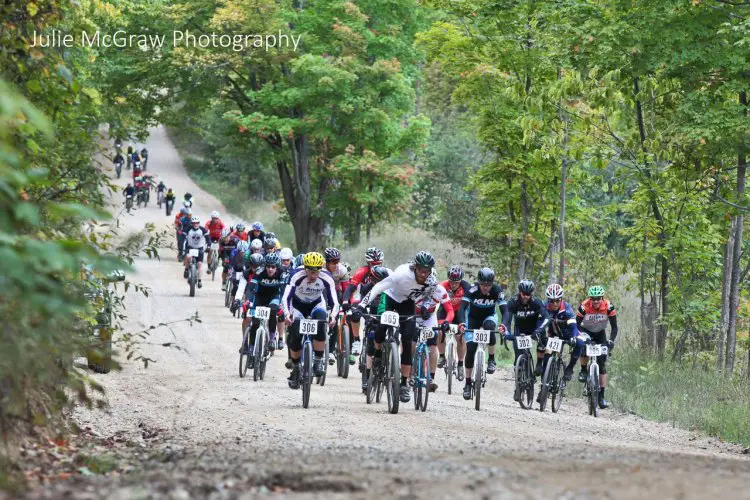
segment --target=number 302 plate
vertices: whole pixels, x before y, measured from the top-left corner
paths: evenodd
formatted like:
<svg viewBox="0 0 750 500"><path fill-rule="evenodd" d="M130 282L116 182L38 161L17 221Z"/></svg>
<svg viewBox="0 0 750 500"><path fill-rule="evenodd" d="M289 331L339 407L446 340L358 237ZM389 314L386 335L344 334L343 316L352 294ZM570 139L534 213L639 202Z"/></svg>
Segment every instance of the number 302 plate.
<svg viewBox="0 0 750 500"><path fill-rule="evenodd" d="M317 335L317 327L318 321L314 320L302 319L300 321L299 331L300 335Z"/></svg>
<svg viewBox="0 0 750 500"><path fill-rule="evenodd" d="M523 350L527 350L531 348L531 340L530 336L526 335L520 335L516 337L517 343L517 348Z"/></svg>

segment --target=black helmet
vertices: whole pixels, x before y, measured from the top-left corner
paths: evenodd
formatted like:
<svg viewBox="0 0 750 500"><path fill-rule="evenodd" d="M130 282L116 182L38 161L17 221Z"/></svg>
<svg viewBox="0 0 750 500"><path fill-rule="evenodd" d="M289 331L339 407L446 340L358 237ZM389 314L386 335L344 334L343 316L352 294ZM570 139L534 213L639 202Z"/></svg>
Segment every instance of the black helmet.
<svg viewBox="0 0 750 500"><path fill-rule="evenodd" d="M265 259L264 258L260 253L254 253L249 256L248 261L249 265L255 266L257 267L263 265Z"/></svg>
<svg viewBox="0 0 750 500"><path fill-rule="evenodd" d="M265 235L266 238L271 238L276 239L276 236L274 232L266 232Z"/></svg>
<svg viewBox="0 0 750 500"><path fill-rule="evenodd" d="M192 198L192 194L188 192L186 194L185 192L184 199L189 200Z"/></svg>
<svg viewBox="0 0 750 500"><path fill-rule="evenodd" d="M370 274L374 283L377 283L388 277L390 273L388 268L381 266L373 266L370 270Z"/></svg>
<svg viewBox="0 0 750 500"><path fill-rule="evenodd" d="M532 294L535 289L535 285L534 285L533 281L524 279L518 283L518 291L523 293L526 294Z"/></svg>
<svg viewBox="0 0 750 500"><path fill-rule="evenodd" d="M435 260L433 256L429 252L425 251L421 251L416 254L414 261L417 266L432 268L435 264Z"/></svg>
<svg viewBox="0 0 750 500"><path fill-rule="evenodd" d="M273 252L275 253L270 253L265 256L264 260L264 264L267 266L269 265L278 267L280 264L280 258L278 254L278 253Z"/></svg>
<svg viewBox="0 0 750 500"><path fill-rule="evenodd" d="M341 259L341 253L338 249L333 247L325 248L324 255L326 262L333 261L337 261Z"/></svg>
<svg viewBox="0 0 750 500"><path fill-rule="evenodd" d="M495 273L490 267L484 267L479 270L477 277L478 281L482 283L492 282L495 277Z"/></svg>
<svg viewBox="0 0 750 500"><path fill-rule="evenodd" d="M464 272L460 266L454 264L448 271L447 275L449 280L454 282L458 282L462 280L464 276Z"/></svg>
<svg viewBox="0 0 750 500"><path fill-rule="evenodd" d="M275 249L276 245L276 241L275 238L267 237L266 237L263 244L263 248L270 249Z"/></svg>

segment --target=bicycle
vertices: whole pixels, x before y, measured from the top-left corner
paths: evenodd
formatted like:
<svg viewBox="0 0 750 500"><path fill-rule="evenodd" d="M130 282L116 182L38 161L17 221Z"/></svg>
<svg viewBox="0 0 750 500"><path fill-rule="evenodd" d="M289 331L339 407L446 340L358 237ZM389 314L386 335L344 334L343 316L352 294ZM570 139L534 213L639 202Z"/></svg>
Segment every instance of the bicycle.
<svg viewBox="0 0 750 500"><path fill-rule="evenodd" d="M458 356L457 351L457 342L455 337L458 333L458 325L450 324L450 330L445 333L445 351L446 361L443 368L447 381L447 391L449 395L452 394L452 384L454 376L460 382L463 378L462 373L458 370L457 363Z"/></svg>
<svg viewBox="0 0 750 500"><path fill-rule="evenodd" d="M564 365L562 352L564 345L569 343L559 337L550 337L547 338L546 348L551 354L547 361L547 365L541 380L539 398L539 410L544 411L548 399L551 395L552 403L552 412L556 413L561 406L564 395L565 384L563 383Z"/></svg>
<svg viewBox="0 0 750 500"><path fill-rule="evenodd" d="M302 353L300 361L300 378L302 389L302 398L303 408L308 408L312 383L314 354L311 337L316 335L319 322L327 323L325 320L305 319L297 319L296 322L299 322L299 334L303 336L302 349Z"/></svg>
<svg viewBox="0 0 750 500"><path fill-rule="evenodd" d="M190 297L195 297L195 289L197 281L197 258L200 252L200 250L196 248L191 248L188 250L188 254L190 257L189 271L188 275L189 293Z"/></svg>
<svg viewBox="0 0 750 500"><path fill-rule="evenodd" d="M160 209L161 209L162 205L164 202L164 192L162 191L158 191L157 194L157 204Z"/></svg>
<svg viewBox="0 0 750 500"><path fill-rule="evenodd" d="M366 387L368 382L367 367L367 347L369 343L374 342L375 334L374 329L369 322L366 321L360 324L360 332L365 332L364 335L363 347L360 352L358 363L358 367L361 374L361 386ZM376 394L376 402L379 402L380 396ZM363 394L366 393L366 388L363 388Z"/></svg>
<svg viewBox="0 0 750 500"><path fill-rule="evenodd" d="M523 409L530 409L533 404L534 388L535 380L533 366L530 352L532 336L526 335L515 335L516 348L522 352L518 357L515 364L515 390L514 397Z"/></svg>
<svg viewBox="0 0 750 500"><path fill-rule="evenodd" d="M120 179L122 170L123 162L120 161L115 163L115 167L117 179Z"/></svg>
<svg viewBox="0 0 750 500"><path fill-rule="evenodd" d="M336 358L337 370L337 375L342 378L347 379L349 372L349 356L351 351L349 325L348 327L347 316L345 312L340 311L337 320L337 341L334 350L334 354Z"/></svg>
<svg viewBox="0 0 750 500"><path fill-rule="evenodd" d="M379 402L383 387L385 387L389 413L394 414L398 413L399 406L400 364L400 357L398 328L401 317L396 312L387 311L380 315L373 315L363 314L362 317L379 320L380 324L386 326L386 334L381 353L381 358L377 368L373 358L373 366L370 372L366 394L366 404L371 404L373 399ZM403 318L413 318L416 316L403 316Z"/></svg>
<svg viewBox="0 0 750 500"><path fill-rule="evenodd" d="M174 206L175 200L173 199L167 199L165 203L166 211L166 216L170 216Z"/></svg>
<svg viewBox="0 0 750 500"><path fill-rule="evenodd" d="M212 276L212 281L215 280L215 274L218 267L219 259L218 257L219 243L215 241L211 243L208 259L210 263L209 266L209 270Z"/></svg>
<svg viewBox="0 0 750 500"><path fill-rule="evenodd" d="M584 333L580 333L578 338L582 338L586 344L586 355L589 359L588 368L588 376L584 388L584 394L588 399L589 414L598 418L599 410L598 402L600 390L600 377L599 366L596 358L601 355L609 355L608 345L604 344L593 344L590 336Z"/></svg>
<svg viewBox="0 0 750 500"><path fill-rule="evenodd" d="M427 327L423 327L419 329L419 338L415 347L412 361L412 365L410 377L410 384L414 393L414 402L415 410L421 409L422 413L426 411L429 395L429 387L432 381L430 374L430 353L427 345L427 341L435 337L440 328L438 327L431 328Z"/></svg>
<svg viewBox="0 0 750 500"><path fill-rule="evenodd" d="M231 306L237 291L239 281L243 276L243 271L236 271L230 268L227 278L227 284L225 292L225 307L230 308Z"/></svg>
<svg viewBox="0 0 750 500"><path fill-rule="evenodd" d="M246 327L243 336L242 348L240 354L240 378L244 377L248 369L251 359L253 363L253 380L255 381L264 379L266 364L271 355L268 347L269 335L267 328L267 322L270 317L271 311L269 307L259 306L250 311L250 316L260 320L260 324L257 329L255 343L252 347L252 354L250 346L252 323ZM244 368L243 369L243 356L244 358Z"/></svg>
<svg viewBox="0 0 750 500"><path fill-rule="evenodd" d="M485 346L489 344L492 333L498 334L498 330L490 330L478 329L470 330L468 329L464 331L464 339L467 343L472 342L477 343L477 349L474 358L474 366L472 370L472 398L475 402L475 410L480 411L481 395L481 389L485 386L487 379L486 369L484 365L485 361Z"/></svg>
<svg viewBox="0 0 750 500"><path fill-rule="evenodd" d="M133 196L131 195L127 195L126 198L125 202L125 206L127 213L130 213L133 207Z"/></svg>

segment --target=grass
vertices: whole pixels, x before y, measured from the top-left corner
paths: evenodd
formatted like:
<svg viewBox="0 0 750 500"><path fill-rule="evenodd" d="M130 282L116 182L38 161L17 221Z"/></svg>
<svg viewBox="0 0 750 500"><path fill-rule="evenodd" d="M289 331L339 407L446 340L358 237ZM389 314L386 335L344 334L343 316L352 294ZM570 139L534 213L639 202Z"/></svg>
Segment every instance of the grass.
<svg viewBox="0 0 750 500"><path fill-rule="evenodd" d="M718 375L712 370L686 363L679 364L647 357L632 347L614 351L613 356L607 363L611 366L608 396L617 409L634 413L647 419L669 423L676 427L692 430L699 430L724 440L750 446L750 389L746 380L740 377L728 378Z"/></svg>

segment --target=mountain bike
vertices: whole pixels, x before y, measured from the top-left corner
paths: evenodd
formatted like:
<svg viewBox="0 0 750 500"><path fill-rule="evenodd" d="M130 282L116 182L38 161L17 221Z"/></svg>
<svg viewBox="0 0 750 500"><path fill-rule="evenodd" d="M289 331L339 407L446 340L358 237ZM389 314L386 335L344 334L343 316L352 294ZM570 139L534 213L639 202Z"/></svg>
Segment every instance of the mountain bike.
<svg viewBox="0 0 750 500"><path fill-rule="evenodd" d="M516 344L516 348L522 352L516 360L515 369L515 388L514 397L521 407L525 409L531 409L533 402L535 379L532 358L530 353L532 336L528 335L515 335L514 339Z"/></svg>
<svg viewBox="0 0 750 500"><path fill-rule="evenodd" d="M464 330L464 339L466 343L473 342L477 344L477 349L474 358L474 366L472 370L472 398L475 402L475 410L479 412L481 401L481 389L485 386L487 378L485 363L485 346L489 344L491 337L491 333L499 334L497 330L488 330L480 329L468 330Z"/></svg>
<svg viewBox="0 0 750 500"><path fill-rule="evenodd" d="M215 280L215 274L218 267L219 261L218 254L219 246L219 242L212 242L210 246L209 254L208 258L210 263L208 271L209 270L212 276L212 280Z"/></svg>
<svg viewBox="0 0 750 500"><path fill-rule="evenodd" d="M367 347L372 341L374 344L375 332L374 327L367 321L360 323L360 332L365 332L363 338L363 346L360 352L358 363L358 367L361 374L361 381L362 387L366 387L368 382L367 367ZM380 394L376 394L376 402L380 402ZM363 393L366 393L367 389L363 389Z"/></svg>
<svg viewBox="0 0 750 500"><path fill-rule="evenodd" d="M256 331L255 342L254 346L250 344L252 323L246 328L243 337L243 350L247 353L245 363L244 372L246 372L251 361L253 365L253 381L263 380L267 362L271 356L269 348L269 335L267 327L267 322L271 314L271 309L268 307L258 306L251 310L250 316L259 319L260 323ZM240 376L244 377L243 368L243 355L241 352L240 357Z"/></svg>
<svg viewBox="0 0 750 500"><path fill-rule="evenodd" d="M432 381L430 373L430 353L427 345L427 341L435 337L440 330L438 327L431 328L422 326L419 330L419 337L415 347L412 362L412 367L410 377L410 384L414 393L414 405L416 410L426 411L429 394L429 387Z"/></svg>
<svg viewBox="0 0 750 500"><path fill-rule="evenodd" d="M227 284L225 292L225 307L229 308L231 306L236 294L238 288L239 280L243 278L243 271L237 271L230 269L228 273L227 280Z"/></svg>
<svg viewBox="0 0 750 500"><path fill-rule="evenodd" d="M316 376L316 383L322 387L325 384L329 362L330 346L330 336L335 333L327 329L326 338L324 351L323 358L323 374L320 376Z"/></svg>
<svg viewBox="0 0 750 500"><path fill-rule="evenodd" d="M445 353L446 361L443 368L447 381L447 391L449 395L452 394L452 385L454 376L459 381L463 380L461 374L457 367L457 361L458 357L457 350L457 342L455 337L458 333L458 325L450 324L450 330L445 333Z"/></svg>
<svg viewBox="0 0 750 500"><path fill-rule="evenodd" d="M120 179L121 177L122 168L123 164L121 161L115 163L115 167L116 173L117 178Z"/></svg>
<svg viewBox="0 0 750 500"><path fill-rule="evenodd" d="M196 248L190 248L188 251L188 255L190 256L190 260L188 276L189 292L190 297L195 297L195 289L197 281L197 258L200 252L200 250Z"/></svg>
<svg viewBox="0 0 750 500"><path fill-rule="evenodd" d="M348 378L349 370L349 356L351 352L351 341L349 329L346 312L340 311L336 322L337 326L336 332L337 338L336 344L334 350L334 354L336 358L337 370L337 375L344 379Z"/></svg>
<svg viewBox="0 0 750 500"><path fill-rule="evenodd" d="M157 194L157 204L159 208L161 208L163 203L164 203L164 192L162 191L158 191Z"/></svg>
<svg viewBox="0 0 750 500"><path fill-rule="evenodd" d="M599 366L597 361L597 357L603 355L608 355L608 346L605 344L593 344L590 336L584 333L580 333L578 338L582 338L586 344L586 355L589 359L588 366L588 373L587 380L585 384L584 393L588 400L589 415L598 417L599 411L598 401L600 390L600 375Z"/></svg>
<svg viewBox="0 0 750 500"><path fill-rule="evenodd" d="M297 319L296 322L299 322L299 334L303 337L302 348L302 352L300 362L300 379L302 390L302 398L303 408L308 408L312 383L314 372L313 368L314 354L311 337L317 334L318 325L319 321L324 323L326 329L325 320L305 319Z"/></svg>
<svg viewBox="0 0 750 500"><path fill-rule="evenodd" d="M382 348L380 362L377 367L373 358L373 366L370 372L366 394L366 400L369 405L376 396L378 402L384 386L386 391L389 413L394 414L398 413L400 400L399 399L400 371L399 328L400 317L397 312L387 311L380 315L363 315L363 317L377 319L383 325L387 327L385 338ZM404 318L413 318L416 316L404 316Z"/></svg>
<svg viewBox="0 0 750 500"><path fill-rule="evenodd" d="M131 195L127 195L126 198L125 202L125 206L127 213L130 213L133 207L133 196Z"/></svg>
<svg viewBox="0 0 750 500"><path fill-rule="evenodd" d="M564 394L565 386L563 382L564 366L562 351L567 342L559 337L553 337L551 336L547 338L546 349L550 353L545 370L540 383L540 391L538 400L539 404L539 410L544 411L547 401L551 396L553 413L557 412L561 405Z"/></svg>
<svg viewBox="0 0 750 500"><path fill-rule="evenodd" d="M137 208L140 208L143 203L143 191L140 189L138 189L136 193L136 204Z"/></svg>

